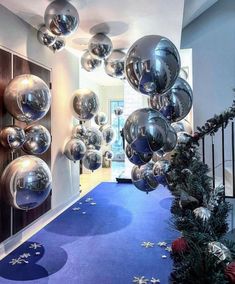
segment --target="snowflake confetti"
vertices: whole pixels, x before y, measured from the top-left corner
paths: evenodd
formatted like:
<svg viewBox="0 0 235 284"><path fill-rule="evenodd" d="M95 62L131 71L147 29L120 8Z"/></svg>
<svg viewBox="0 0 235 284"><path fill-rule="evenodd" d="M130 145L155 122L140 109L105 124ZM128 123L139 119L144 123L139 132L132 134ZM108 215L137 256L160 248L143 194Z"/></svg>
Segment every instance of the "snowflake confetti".
<svg viewBox="0 0 235 284"><path fill-rule="evenodd" d="M157 278L151 277L153 278L149 281L154 284L156 283L160 283L160 279L155 279Z"/></svg>
<svg viewBox="0 0 235 284"><path fill-rule="evenodd" d="M40 252L36 252L35 255L40 255L41 253Z"/></svg>
<svg viewBox="0 0 235 284"><path fill-rule="evenodd" d="M168 257L165 255L160 256L164 259L166 259Z"/></svg>
<svg viewBox="0 0 235 284"><path fill-rule="evenodd" d="M150 242L144 242L140 245L146 248L150 248L154 247L154 243Z"/></svg>
<svg viewBox="0 0 235 284"><path fill-rule="evenodd" d="M89 204L93 206L97 204L95 202L91 202L91 203Z"/></svg>
<svg viewBox="0 0 235 284"><path fill-rule="evenodd" d="M76 211L78 211L82 208L78 207L75 207L71 210Z"/></svg>
<svg viewBox="0 0 235 284"><path fill-rule="evenodd" d="M84 215L87 213L84 211L81 213Z"/></svg>
<svg viewBox="0 0 235 284"><path fill-rule="evenodd" d="M27 258L32 255L29 254L31 253L25 253L21 255L20 254L20 258Z"/></svg>
<svg viewBox="0 0 235 284"><path fill-rule="evenodd" d="M142 284L147 284L149 280L147 279L143 276L139 277L134 277L133 282L133 283Z"/></svg>
<svg viewBox="0 0 235 284"><path fill-rule="evenodd" d="M9 264L16 265L17 264L28 263L28 261L26 261L26 260L19 257L20 258L12 259L9 263Z"/></svg>
<svg viewBox="0 0 235 284"><path fill-rule="evenodd" d="M93 198L90 197L86 199L85 202L88 203L94 200L93 199Z"/></svg>
<svg viewBox="0 0 235 284"><path fill-rule="evenodd" d="M79 202L79 205L82 205L82 202Z"/></svg>
<svg viewBox="0 0 235 284"><path fill-rule="evenodd" d="M161 247L166 247L167 245L167 243L165 242L158 242L157 245Z"/></svg>
<svg viewBox="0 0 235 284"><path fill-rule="evenodd" d="M42 245L41 244L33 243L29 246L29 248L34 249L36 249L42 247Z"/></svg>
<svg viewBox="0 0 235 284"><path fill-rule="evenodd" d="M170 247L166 247L165 250L169 252L172 252L172 248Z"/></svg>

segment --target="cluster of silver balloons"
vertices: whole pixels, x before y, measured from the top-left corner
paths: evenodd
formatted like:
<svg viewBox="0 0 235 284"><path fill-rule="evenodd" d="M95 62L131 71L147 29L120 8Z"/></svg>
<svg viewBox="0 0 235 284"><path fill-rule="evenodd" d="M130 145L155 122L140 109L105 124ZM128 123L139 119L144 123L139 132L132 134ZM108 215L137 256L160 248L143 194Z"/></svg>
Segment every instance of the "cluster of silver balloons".
<svg viewBox="0 0 235 284"><path fill-rule="evenodd" d="M187 143L189 136L184 133L192 131L190 124L184 119L189 113L192 107L192 102L193 96L191 87L186 81L179 76L181 66L180 61L180 57L177 49L169 39L158 35L149 35L141 38L134 43L128 51L125 60L124 67L127 80L133 89L149 97L149 107L137 110L130 114L125 123L124 128L124 136L127 143L126 150L126 156L134 165L131 176L133 184L139 189L147 192L151 191L157 187L162 178L166 173L169 167L169 163L167 157L174 149L178 143ZM154 164L153 160L157 155L158 161Z"/></svg>
<svg viewBox="0 0 235 284"><path fill-rule="evenodd" d="M44 23L38 31L37 36L40 43L46 46L51 48L54 52L62 50L65 46L65 41L63 37L69 36L77 30L79 23L79 15L76 9L69 1L63 0L55 0L49 4L45 11L44 18Z"/></svg>

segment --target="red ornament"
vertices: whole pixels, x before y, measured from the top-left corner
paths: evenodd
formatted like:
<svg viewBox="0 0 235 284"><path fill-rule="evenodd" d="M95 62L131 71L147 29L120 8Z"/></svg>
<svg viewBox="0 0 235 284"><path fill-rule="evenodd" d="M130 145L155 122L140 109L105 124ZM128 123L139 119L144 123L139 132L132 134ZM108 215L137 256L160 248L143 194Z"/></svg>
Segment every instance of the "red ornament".
<svg viewBox="0 0 235 284"><path fill-rule="evenodd" d="M231 262L225 269L225 274L228 278L230 283L235 283L235 262Z"/></svg>
<svg viewBox="0 0 235 284"><path fill-rule="evenodd" d="M183 237L181 237L179 238L174 241L173 240L172 247L172 252L175 253L183 253L187 251L188 249L188 244L185 238Z"/></svg>
<svg viewBox="0 0 235 284"><path fill-rule="evenodd" d="M200 133L198 132L194 132L193 137L194 140L198 141L200 138Z"/></svg>

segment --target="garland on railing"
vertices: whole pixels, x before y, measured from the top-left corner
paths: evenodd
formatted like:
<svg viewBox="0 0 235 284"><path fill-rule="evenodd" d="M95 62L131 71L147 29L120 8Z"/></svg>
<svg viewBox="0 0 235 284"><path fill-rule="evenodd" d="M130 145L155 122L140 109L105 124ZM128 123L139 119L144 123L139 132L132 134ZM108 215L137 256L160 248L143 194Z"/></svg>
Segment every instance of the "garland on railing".
<svg viewBox="0 0 235 284"><path fill-rule="evenodd" d="M171 210L173 214L172 221L174 227L183 235L172 243L172 256L174 260L174 269L171 276L172 283L183 284L216 284L235 283L235 243L224 239L228 229L227 218L230 207L224 198L224 186L219 186L213 189L208 166L201 161L201 157L198 151L199 140L208 134L213 135L223 126L226 127L229 121L235 117L235 101L233 101L233 105L227 110L219 115L216 115L207 121L204 126L196 128L198 131L192 136L188 136L178 145L172 158L172 162L167 177L170 189L175 198L173 202Z"/></svg>

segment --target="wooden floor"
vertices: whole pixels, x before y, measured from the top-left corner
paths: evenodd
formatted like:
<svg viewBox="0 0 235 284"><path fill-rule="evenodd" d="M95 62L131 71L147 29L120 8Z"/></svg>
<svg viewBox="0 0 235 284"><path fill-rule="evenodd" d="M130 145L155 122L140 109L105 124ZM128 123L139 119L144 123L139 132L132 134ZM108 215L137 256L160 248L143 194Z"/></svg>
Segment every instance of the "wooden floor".
<svg viewBox="0 0 235 284"><path fill-rule="evenodd" d="M111 168L101 168L93 172L85 173L84 173L80 175L80 185L81 192L80 197L82 197L99 184L99 183L107 181L116 181L116 177L120 175L123 172L124 168L124 162L112 162L112 164Z"/></svg>

